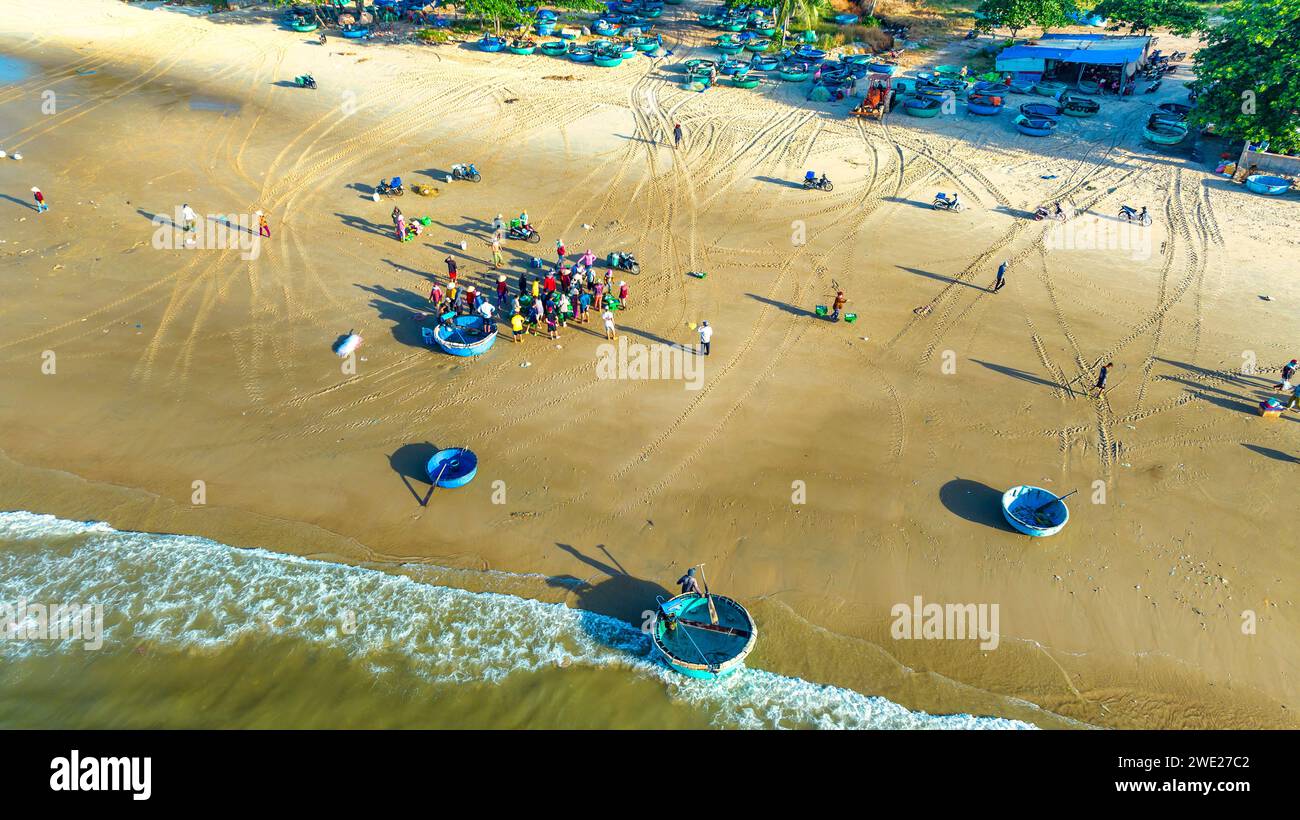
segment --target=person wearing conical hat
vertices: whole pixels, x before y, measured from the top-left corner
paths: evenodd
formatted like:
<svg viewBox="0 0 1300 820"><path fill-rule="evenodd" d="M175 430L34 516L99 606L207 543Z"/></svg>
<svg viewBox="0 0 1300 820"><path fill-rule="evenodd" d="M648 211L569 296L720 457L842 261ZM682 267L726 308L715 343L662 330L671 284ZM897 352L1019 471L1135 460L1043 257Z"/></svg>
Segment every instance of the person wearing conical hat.
<svg viewBox="0 0 1300 820"><path fill-rule="evenodd" d="M43 193L38 187L33 186L31 189L36 205L37 213L42 213L48 209L48 205L45 200Z"/></svg>

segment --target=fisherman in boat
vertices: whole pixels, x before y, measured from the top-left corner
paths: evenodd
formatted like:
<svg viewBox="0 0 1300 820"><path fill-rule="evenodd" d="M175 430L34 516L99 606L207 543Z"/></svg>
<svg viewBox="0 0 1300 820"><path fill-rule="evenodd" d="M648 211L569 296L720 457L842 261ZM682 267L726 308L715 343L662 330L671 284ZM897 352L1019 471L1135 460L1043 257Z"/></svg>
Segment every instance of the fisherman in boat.
<svg viewBox="0 0 1300 820"><path fill-rule="evenodd" d="M681 594L687 594L704 595L696 577L696 568L692 566L677 582L681 588Z"/></svg>

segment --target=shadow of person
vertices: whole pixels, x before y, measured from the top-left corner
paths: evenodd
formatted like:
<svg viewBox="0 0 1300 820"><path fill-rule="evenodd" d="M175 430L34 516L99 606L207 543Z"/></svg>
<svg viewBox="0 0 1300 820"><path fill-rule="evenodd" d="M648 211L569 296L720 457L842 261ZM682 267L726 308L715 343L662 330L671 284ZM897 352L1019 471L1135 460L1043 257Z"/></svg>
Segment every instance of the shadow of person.
<svg viewBox="0 0 1300 820"><path fill-rule="evenodd" d="M1243 443L1242 446L1256 453L1278 461L1293 463L1300 463L1300 457L1293 455L1271 448L1247 443Z"/></svg>
<svg viewBox="0 0 1300 820"><path fill-rule="evenodd" d="M421 506L426 506L434 488L427 471L428 462L440 449L428 441L422 443L404 444L389 456L390 467L396 472L412 495ZM412 481L428 485L428 490L422 495L412 486Z"/></svg>
<svg viewBox="0 0 1300 820"><path fill-rule="evenodd" d="M566 583L566 587L574 597L577 608L611 617L640 627L645 618L644 613L655 608L657 595L668 599L674 594L658 583L634 577L625 571L602 544L595 547L609 560L607 562L583 553L573 546L557 542L556 546L597 571L599 575L576 584Z"/></svg>
<svg viewBox="0 0 1300 820"><path fill-rule="evenodd" d="M1002 491L979 482L967 479L957 478L944 484L939 490L939 499L947 510L966 520L1008 532L1017 532L1005 520L1001 511Z"/></svg>

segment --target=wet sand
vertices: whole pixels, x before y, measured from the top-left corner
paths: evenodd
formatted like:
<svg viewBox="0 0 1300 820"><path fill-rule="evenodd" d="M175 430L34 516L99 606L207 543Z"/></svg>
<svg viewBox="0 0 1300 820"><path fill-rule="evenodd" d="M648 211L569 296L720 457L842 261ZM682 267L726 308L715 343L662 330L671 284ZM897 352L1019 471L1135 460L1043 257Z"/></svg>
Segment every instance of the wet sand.
<svg viewBox="0 0 1300 820"><path fill-rule="evenodd" d="M1253 410L1288 358L1287 307L1297 298L1294 200L1263 200L1140 142L1150 104L1181 99L1177 83L1036 140L1015 133L1009 116L854 121L844 105L806 103L802 86L681 91L675 62L704 54L704 29L670 25L693 7L668 7L664 27L674 58L633 60L613 70L465 48L328 44L231 14L209 19L76 0L56 27L15 3L3 49L34 72L0 91L0 147L25 159L0 163L3 192L0 506L359 563L409 563L583 580L572 588L516 580L516 592L633 621L689 565L703 561L713 588L750 604L763 632L751 666L888 697L912 709L998 715L1063 726L1049 714L1108 727L1296 726L1296 560L1284 534L1299 417L1265 422ZM488 285L486 223L524 208L543 234L541 245L508 244L512 285L530 253L549 260L557 236L573 251L635 250L643 266L618 325L631 342L692 345L699 320L717 328L699 391L676 380L598 380L596 323L494 350L465 361L423 347L415 318L450 252L468 281ZM151 219L185 202L204 215L267 211L274 236L251 261L235 250L155 250ZM1001 644L987 653L970 641L893 641L890 608L917 595L936 602L999 604ZM1119 203L1148 204L1157 218L1143 249L1074 250L1025 214L1058 197L1099 215L1079 218L1109 237ZM1078 494L1062 534L1030 541L1002 522L999 493L1022 482ZM369 187L392 174L442 189L436 198L402 197L404 212L434 219L420 240L399 245ZM427 455L443 445L472 447L482 463L475 483L420 503ZM855 325L817 320L836 283L847 291ZM351 329L366 337L351 375L329 345ZM474 160L485 176L479 185L440 180L452 162ZM835 192L806 192L789 183L810 167L829 173ZM960 191L968 209L955 215L928 209L935 190ZM1104 399L1085 391L1104 360L1118 363ZM53 210L38 217L27 199L31 184L44 189ZM1000 260L1011 259L1006 289L988 292ZM317 92L287 86L302 71L317 76ZM492 588L499 576L468 574L464 586ZM688 136L677 152L665 143L678 120ZM1257 634L1242 634L1244 610L1258 614ZM58 113L41 113L46 90L54 90ZM1252 355L1261 373L1239 373Z"/></svg>

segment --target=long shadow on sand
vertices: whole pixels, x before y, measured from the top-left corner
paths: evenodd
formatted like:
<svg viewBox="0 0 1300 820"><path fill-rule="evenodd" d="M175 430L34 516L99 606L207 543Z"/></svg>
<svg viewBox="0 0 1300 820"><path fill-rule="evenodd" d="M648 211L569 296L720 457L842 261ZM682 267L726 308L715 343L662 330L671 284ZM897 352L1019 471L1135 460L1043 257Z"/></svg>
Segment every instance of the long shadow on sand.
<svg viewBox="0 0 1300 820"><path fill-rule="evenodd" d="M378 223L373 222L360 216L335 212L335 215L348 227L379 236L396 240L395 229Z"/></svg>
<svg viewBox="0 0 1300 820"><path fill-rule="evenodd" d="M1061 387L1056 383L1019 369L971 358L972 361L995 372L1030 383L1052 388ZM1072 389L1065 387L1067 391L1073 393Z"/></svg>
<svg viewBox="0 0 1300 820"><path fill-rule="evenodd" d="M958 478L945 483L939 490L939 499L946 509L965 520L984 525L1007 532L1016 532L1006 521L1001 512L1002 491L976 481Z"/></svg>
<svg viewBox="0 0 1300 820"><path fill-rule="evenodd" d="M401 445L389 458L390 466L398 475L420 506L426 506L434 491L434 487L428 476L427 467L429 460L440 448L427 441L422 443ZM412 480L418 485L428 485L422 496L413 485Z"/></svg>
<svg viewBox="0 0 1300 820"><path fill-rule="evenodd" d="M801 307L787 303L775 300L752 293L745 293L750 298L796 316L818 318L816 313Z"/></svg>
<svg viewBox="0 0 1300 820"><path fill-rule="evenodd" d="M756 181L796 189L803 189L802 183L784 179L767 176L756 176L752 178Z"/></svg>
<svg viewBox="0 0 1300 820"><path fill-rule="evenodd" d="M898 204L904 204L927 210L934 210L932 206L929 202L925 202L898 197L891 196L882 198L884 201L891 202Z"/></svg>
<svg viewBox="0 0 1300 820"><path fill-rule="evenodd" d="M7 194L0 194L0 199L4 199L19 205L26 209L35 211L36 209L33 202L19 199Z"/></svg>
<svg viewBox="0 0 1300 820"><path fill-rule="evenodd" d="M420 329L422 319L429 314L431 308L426 297L405 289L391 289L378 284L372 285L363 285L358 283L355 286L375 296L369 303L377 311L379 318L392 322L391 332L395 340L402 344L417 347L425 347Z"/></svg>
<svg viewBox="0 0 1300 820"><path fill-rule="evenodd" d="M1300 457L1295 456L1275 449L1247 443L1243 443L1242 446L1251 451L1275 460L1290 463L1300 463Z"/></svg>
<svg viewBox="0 0 1300 820"><path fill-rule="evenodd" d="M583 553L573 546L557 542L556 546L605 576L583 581L576 584L569 582L564 585L574 593L578 608L605 615L636 625L642 624L643 612L654 609L656 605L656 596L671 597L673 593L659 584L632 576L623 568L603 544L595 547L607 561Z"/></svg>
<svg viewBox="0 0 1300 820"><path fill-rule="evenodd" d="M952 277L945 276L935 273L917 268L908 267L900 265L895 265L900 269L921 276L947 283L965 286L977 290L988 292L989 288Z"/></svg>

